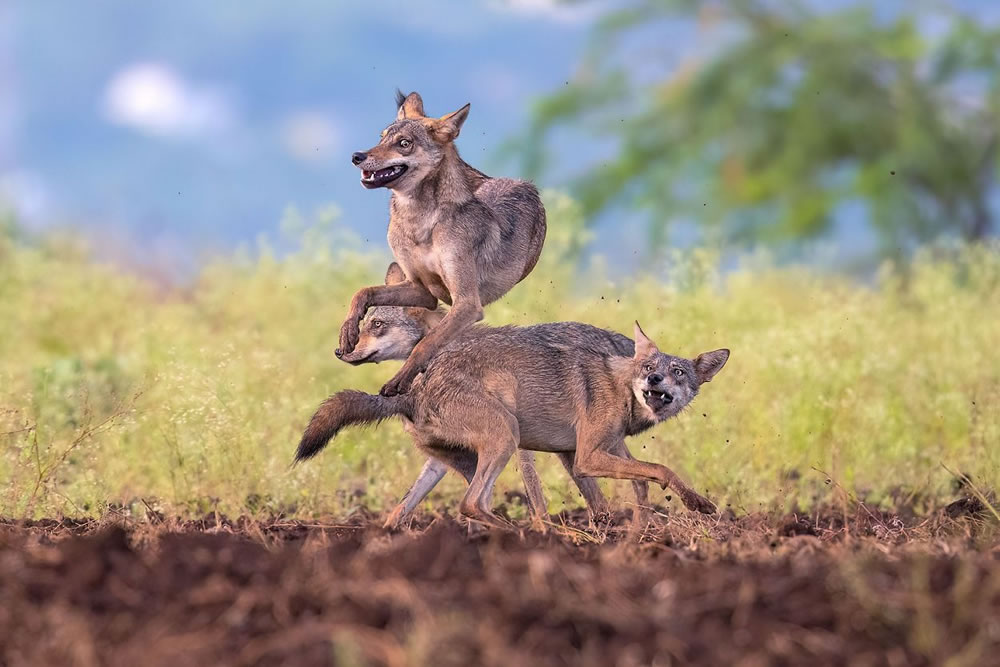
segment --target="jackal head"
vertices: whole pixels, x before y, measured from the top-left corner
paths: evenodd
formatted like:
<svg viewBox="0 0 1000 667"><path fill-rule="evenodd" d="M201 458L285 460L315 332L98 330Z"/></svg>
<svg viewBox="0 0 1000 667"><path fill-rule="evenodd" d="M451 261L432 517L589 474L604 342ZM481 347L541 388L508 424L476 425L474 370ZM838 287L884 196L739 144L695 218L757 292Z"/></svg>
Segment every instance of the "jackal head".
<svg viewBox="0 0 1000 667"><path fill-rule="evenodd" d="M647 337L636 321L634 330L635 350L633 361L632 387L635 398L651 412L654 421L659 422L677 415L693 400L702 384L709 381L722 369L729 357L729 349L721 349L704 353L692 360L661 353L653 341Z"/></svg>
<svg viewBox="0 0 1000 667"><path fill-rule="evenodd" d="M353 365L392 360L406 360L413 349L429 330L443 318L445 313L438 309L432 311L422 308L387 306L381 306L369 310L361 325L359 341L352 352L342 355L339 359ZM385 280L387 285L405 281L406 277L399 265L393 262L389 267Z"/></svg>
<svg viewBox="0 0 1000 667"><path fill-rule="evenodd" d="M384 187L405 192L419 183L438 166L444 157L447 148L458 136L469 111L469 103L456 111L437 118L425 116L421 97L415 91L406 96L397 90L397 119L383 131L379 143L367 151L352 153L352 162L362 171L361 184L368 189Z"/></svg>

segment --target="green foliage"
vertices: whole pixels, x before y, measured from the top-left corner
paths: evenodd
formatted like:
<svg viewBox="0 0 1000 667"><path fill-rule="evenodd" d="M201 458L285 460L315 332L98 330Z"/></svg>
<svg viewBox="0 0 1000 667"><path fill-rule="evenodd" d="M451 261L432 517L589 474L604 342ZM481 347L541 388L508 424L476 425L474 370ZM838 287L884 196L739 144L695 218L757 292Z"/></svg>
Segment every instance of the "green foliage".
<svg viewBox="0 0 1000 667"><path fill-rule="evenodd" d="M299 250L278 259L266 247L213 261L189 287L164 290L135 276L94 262L78 245L65 241L6 247L0 273L0 516L97 513L112 507L145 513L147 506L182 513L291 511L303 516L344 511L359 502L381 507L396 501L414 479L423 460L397 423L345 432L316 460L289 469L299 435L312 411L328 394L347 387L376 391L398 365L347 366L333 358L335 336L354 290L382 279L388 256L362 252L329 212L310 225L292 211L284 227L304 240ZM712 497L739 509L807 504L830 496L819 468L846 487L880 501L904 488L933 502L949 496L950 477L940 465L971 474L984 489L1000 484L1000 358L995 353L1000 321L993 312L1000 299L1000 258L995 247L974 246L922 251L905 276L887 265L873 287L757 261L723 276L712 252L680 253L645 276L614 285L596 267L582 273L560 258L571 252L583 220L579 207L562 195L546 194L551 230L542 262L508 297L486 309L489 324L575 319L629 333L636 318L665 350L690 356L725 345L733 350L730 362L683 416L629 442L637 457L669 463ZM580 501L553 456L537 456L553 511ZM449 474L431 500L455 502L465 485ZM502 476L499 489L521 486L513 464ZM608 481L607 487L628 501L629 485Z"/></svg>
<svg viewBox="0 0 1000 667"><path fill-rule="evenodd" d="M981 240L994 228L988 197L995 186L1000 97L1000 31L928 3L909 3L891 19L865 8L813 11L805 2L769 2L750 0L636 0L604 17L574 81L537 103L531 127L512 153L522 157L526 171L534 176L546 169L548 139L555 129L578 124L617 144L614 154L581 174L575 186L587 216L617 201L648 210L653 240L663 240L669 222L690 219L736 242L783 243L827 234L839 205L861 203L885 253L895 255L942 235ZM669 22L685 22L716 47L675 67L674 52L659 44ZM920 28L931 21L948 27L944 36L932 37Z"/></svg>

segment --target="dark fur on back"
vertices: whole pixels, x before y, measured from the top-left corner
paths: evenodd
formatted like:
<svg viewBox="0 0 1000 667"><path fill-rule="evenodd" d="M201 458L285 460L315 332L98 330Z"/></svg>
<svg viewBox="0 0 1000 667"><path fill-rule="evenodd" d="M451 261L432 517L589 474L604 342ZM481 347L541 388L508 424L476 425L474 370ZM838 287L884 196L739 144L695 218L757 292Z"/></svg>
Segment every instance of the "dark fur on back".
<svg viewBox="0 0 1000 667"><path fill-rule="evenodd" d="M322 403L310 420L298 447L295 459L296 463L314 456L325 447L329 440L336 436L340 429L347 425L379 423L384 420L397 415L410 416L412 411L411 400L408 396L386 397L369 394L354 390L345 390L331 396Z"/></svg>

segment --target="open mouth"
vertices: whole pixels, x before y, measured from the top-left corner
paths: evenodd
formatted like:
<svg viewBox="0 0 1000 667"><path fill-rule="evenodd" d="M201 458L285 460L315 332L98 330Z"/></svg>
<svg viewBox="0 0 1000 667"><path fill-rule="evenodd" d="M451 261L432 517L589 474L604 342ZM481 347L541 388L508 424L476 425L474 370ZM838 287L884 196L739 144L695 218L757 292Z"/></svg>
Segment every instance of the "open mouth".
<svg viewBox="0 0 1000 667"><path fill-rule="evenodd" d="M361 182L363 186L370 189L384 186L400 177L408 168L404 165L395 165L374 171L362 170Z"/></svg>
<svg viewBox="0 0 1000 667"><path fill-rule="evenodd" d="M672 403L673 399L672 395L668 393L651 390L644 390L642 393L648 407L657 412L666 406Z"/></svg>

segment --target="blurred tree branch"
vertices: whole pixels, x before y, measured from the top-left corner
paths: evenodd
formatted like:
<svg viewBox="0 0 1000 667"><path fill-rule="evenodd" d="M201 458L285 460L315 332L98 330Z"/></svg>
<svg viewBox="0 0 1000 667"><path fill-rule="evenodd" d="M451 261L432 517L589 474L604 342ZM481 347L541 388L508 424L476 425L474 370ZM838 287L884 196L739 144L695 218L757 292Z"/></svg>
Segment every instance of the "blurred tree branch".
<svg viewBox="0 0 1000 667"><path fill-rule="evenodd" d="M889 16L856 5L836 11L814 11L807 3L740 0L636 0L600 19L573 81L537 102L529 129L508 146L508 155L518 155L527 174L535 178L553 169L552 134L562 127L586 128L599 140L613 139L617 147L612 157L581 172L572 183L588 217L616 203L646 210L652 238L662 238L670 221L684 217L721 232L730 242L785 242L817 237L829 231L839 205L860 202L886 253L946 234L976 241L996 231L990 199L996 188L998 126L1000 117L1000 31L939 4L913 2L903 13ZM712 48L674 68L657 32L677 21L689 23Z"/></svg>

